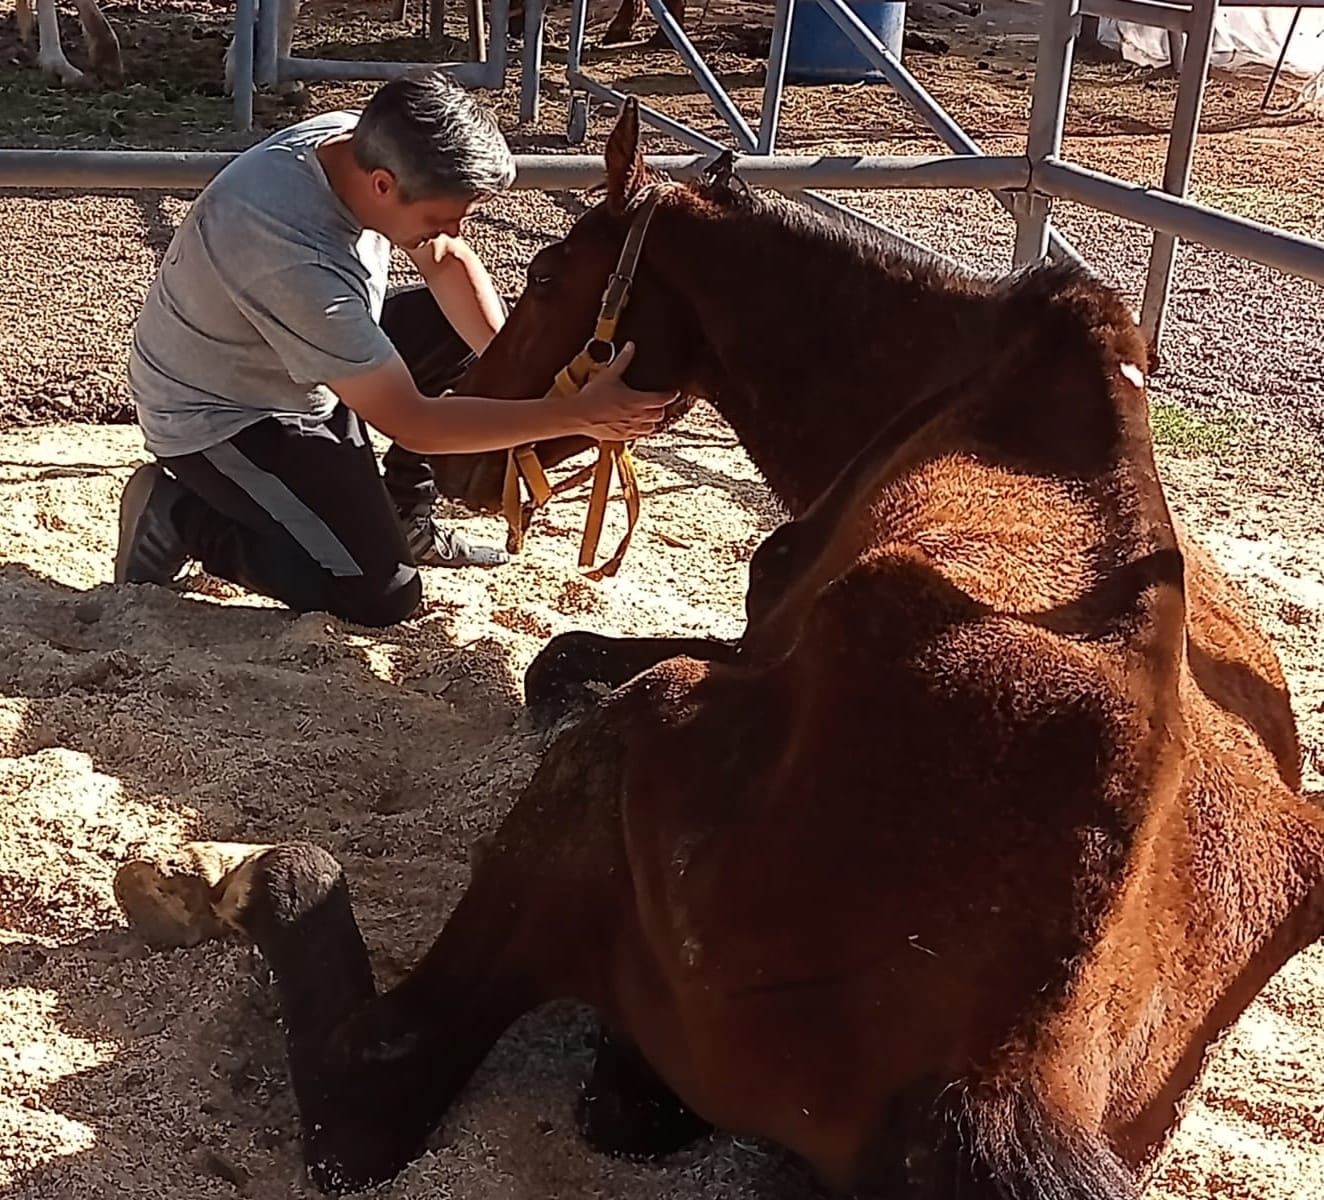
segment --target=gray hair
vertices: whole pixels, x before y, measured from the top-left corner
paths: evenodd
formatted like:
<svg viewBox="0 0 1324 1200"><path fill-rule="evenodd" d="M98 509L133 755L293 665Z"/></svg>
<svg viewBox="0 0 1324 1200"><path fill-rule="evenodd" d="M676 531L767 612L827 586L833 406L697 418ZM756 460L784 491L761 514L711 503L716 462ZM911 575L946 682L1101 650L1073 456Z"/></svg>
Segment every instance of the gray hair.
<svg viewBox="0 0 1324 1200"><path fill-rule="evenodd" d="M511 186L516 174L514 158L493 114L476 102L471 94L439 71L426 68L389 81L374 94L363 110L350 142L355 162L365 170L385 169L393 175L405 202L449 196L483 200Z"/></svg>

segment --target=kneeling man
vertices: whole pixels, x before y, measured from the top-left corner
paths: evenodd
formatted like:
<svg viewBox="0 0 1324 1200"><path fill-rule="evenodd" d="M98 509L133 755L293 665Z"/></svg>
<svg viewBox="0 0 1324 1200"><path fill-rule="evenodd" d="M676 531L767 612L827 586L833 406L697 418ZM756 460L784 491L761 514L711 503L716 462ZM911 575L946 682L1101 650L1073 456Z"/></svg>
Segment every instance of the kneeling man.
<svg viewBox="0 0 1324 1200"><path fill-rule="evenodd" d="M531 397L519 402L446 393L501 326L505 309L484 266L460 235L465 216L514 181L514 160L493 116L438 72L423 72L388 82L360 112L332 112L303 121L246 150L203 189L172 239L135 326L128 379L151 462L134 473L122 495L115 581L169 584L188 561L298 611L325 611L363 625L391 625L414 613L422 597L417 566L492 566L505 560L504 551L470 543L432 520L435 490L425 454L478 453L568 434L627 441L654 430L671 395L635 392L620 381L629 352L573 397ZM387 296L391 245L403 248L421 272L422 285ZM393 441L379 469L364 423Z"/></svg>

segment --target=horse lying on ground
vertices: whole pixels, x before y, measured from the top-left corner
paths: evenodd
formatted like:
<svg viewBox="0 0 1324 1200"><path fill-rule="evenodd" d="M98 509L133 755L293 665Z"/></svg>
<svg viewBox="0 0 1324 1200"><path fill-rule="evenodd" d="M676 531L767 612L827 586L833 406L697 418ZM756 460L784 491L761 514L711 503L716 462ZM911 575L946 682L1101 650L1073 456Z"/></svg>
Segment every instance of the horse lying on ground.
<svg viewBox="0 0 1324 1200"><path fill-rule="evenodd" d="M620 335L638 344L636 385L679 389L715 403L792 517L752 558L744 635L735 643L563 635L548 645L525 677L528 701L553 715L579 709L476 862L469 887L431 949L400 985L379 996L341 869L325 851L300 842L255 850L212 878L209 917L256 942L278 982L309 1173L322 1188L355 1188L389 1177L414 1157L493 1044L523 1012L559 997L591 1003L603 1022L599 1049L577 1113L588 1142L602 1150L664 1156L714 1126L780 1143L840 1190L943 1200L1117 1200L1135 1195L1137 1169L1161 1142L1210 1042L1324 923L1324 816L1300 796L1300 752L1284 677L1244 598L1171 518L1152 458L1141 334L1119 296L1078 269L1051 265L993 283L902 260L783 201L752 196L724 169L688 187L652 178L638 152L637 110L627 105L607 145L608 195L530 264L525 294L461 388L501 396L539 395L592 330L597 302L632 223L651 218ZM146 885L126 908L151 909Z"/></svg>

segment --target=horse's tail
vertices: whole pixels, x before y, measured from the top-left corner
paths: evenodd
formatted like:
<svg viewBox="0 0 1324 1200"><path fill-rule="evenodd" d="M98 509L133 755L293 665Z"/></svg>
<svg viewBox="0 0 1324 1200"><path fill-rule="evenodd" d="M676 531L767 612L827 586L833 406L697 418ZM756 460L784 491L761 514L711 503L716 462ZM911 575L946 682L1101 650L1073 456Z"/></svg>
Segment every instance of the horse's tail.
<svg viewBox="0 0 1324 1200"><path fill-rule="evenodd" d="M1100 1135L1086 1131L1050 1109L1031 1084L1015 1083L991 1086L953 1084L942 1091L936 1110L929 1108L928 1137L911 1137L904 1170L914 1200L1137 1200L1140 1191L1132 1173Z"/></svg>

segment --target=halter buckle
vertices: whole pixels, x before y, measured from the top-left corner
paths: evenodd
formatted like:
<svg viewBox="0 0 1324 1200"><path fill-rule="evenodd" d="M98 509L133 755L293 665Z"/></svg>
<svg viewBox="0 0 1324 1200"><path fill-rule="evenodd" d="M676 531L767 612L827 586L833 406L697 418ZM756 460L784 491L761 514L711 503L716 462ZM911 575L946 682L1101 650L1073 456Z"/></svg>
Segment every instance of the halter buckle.
<svg viewBox="0 0 1324 1200"><path fill-rule="evenodd" d="M608 278L600 310L601 319L618 317L624 308L629 296L633 281L632 276L615 271Z"/></svg>
<svg viewBox="0 0 1324 1200"><path fill-rule="evenodd" d="M583 352L593 364L594 369L599 370L604 369L613 363L617 354L617 348L613 342L597 337L593 337L586 343Z"/></svg>

